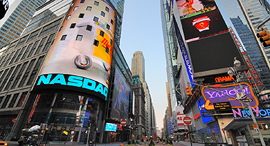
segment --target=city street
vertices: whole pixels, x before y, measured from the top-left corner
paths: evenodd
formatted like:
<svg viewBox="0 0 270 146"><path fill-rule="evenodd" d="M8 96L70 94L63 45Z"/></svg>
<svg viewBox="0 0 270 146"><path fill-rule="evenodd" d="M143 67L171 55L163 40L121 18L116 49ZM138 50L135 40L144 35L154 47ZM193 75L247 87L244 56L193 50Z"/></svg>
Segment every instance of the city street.
<svg viewBox="0 0 270 146"><path fill-rule="evenodd" d="M182 141L178 142L173 142L173 146L191 146L190 142L187 142ZM121 146L121 143L103 143L101 144L97 144L93 146ZM18 145L17 141L6 141L8 142L8 146L18 146ZM76 145L74 144L48 144L45 146L61 146L72 145ZM155 143L155 146L169 146L168 144L162 143ZM141 144L143 145L135 144L130 146L148 146L149 144L149 143L147 144ZM192 146L203 146L203 144L193 143L192 142ZM124 146L127 146L127 144L128 143L124 142ZM81 146L85 146L85 144L78 144Z"/></svg>

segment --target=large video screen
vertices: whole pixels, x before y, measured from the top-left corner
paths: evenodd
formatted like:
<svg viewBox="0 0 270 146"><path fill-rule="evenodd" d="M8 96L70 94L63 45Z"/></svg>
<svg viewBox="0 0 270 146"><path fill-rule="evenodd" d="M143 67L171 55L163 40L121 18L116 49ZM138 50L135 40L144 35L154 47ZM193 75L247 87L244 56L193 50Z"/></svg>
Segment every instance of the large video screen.
<svg viewBox="0 0 270 146"><path fill-rule="evenodd" d="M212 75L227 73L229 67L233 67L234 63L234 57L235 57L240 61L242 65L238 68L237 67L238 71L243 71L248 69L248 68L245 61L244 60L231 35L229 32L221 34L211 37L204 38L196 41L190 42L188 44L189 48L189 52L191 60L192 67L194 78L207 76Z"/></svg>
<svg viewBox="0 0 270 146"><path fill-rule="evenodd" d="M48 89L62 89L72 91L83 92L100 98L105 100L107 99L108 87L107 81L110 75L111 61L113 51L113 47L115 26L115 12L110 6L101 0L89 1L85 1L81 4L81 0L75 0L73 5L70 9L55 39L55 41L50 50L43 65L38 77L36 86L34 87L34 91L38 91Z"/></svg>
<svg viewBox="0 0 270 146"><path fill-rule="evenodd" d="M201 38L213 35L220 33L223 33L228 31L228 29L217 7L216 3L212 0L178 0L177 5L185 37L186 42L191 42L189 41L197 40Z"/></svg>
<svg viewBox="0 0 270 146"><path fill-rule="evenodd" d="M121 121L121 119L126 119L128 118L129 108L129 102L130 88L127 83L125 78L124 77L116 67L115 72L114 85L112 102L111 117L111 119L118 120L116 121Z"/></svg>

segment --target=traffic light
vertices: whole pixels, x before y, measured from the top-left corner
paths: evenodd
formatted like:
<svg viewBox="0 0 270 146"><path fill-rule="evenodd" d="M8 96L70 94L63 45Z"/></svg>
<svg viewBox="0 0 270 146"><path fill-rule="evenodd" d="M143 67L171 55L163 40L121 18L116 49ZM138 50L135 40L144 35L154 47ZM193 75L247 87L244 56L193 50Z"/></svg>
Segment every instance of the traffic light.
<svg viewBox="0 0 270 146"><path fill-rule="evenodd" d="M191 87L189 86L187 86L186 89L187 95L192 95Z"/></svg>
<svg viewBox="0 0 270 146"><path fill-rule="evenodd" d="M262 30L264 31L257 33L257 37L259 37L261 42L263 42L263 46L266 47L266 46L270 46L270 33L265 29Z"/></svg>

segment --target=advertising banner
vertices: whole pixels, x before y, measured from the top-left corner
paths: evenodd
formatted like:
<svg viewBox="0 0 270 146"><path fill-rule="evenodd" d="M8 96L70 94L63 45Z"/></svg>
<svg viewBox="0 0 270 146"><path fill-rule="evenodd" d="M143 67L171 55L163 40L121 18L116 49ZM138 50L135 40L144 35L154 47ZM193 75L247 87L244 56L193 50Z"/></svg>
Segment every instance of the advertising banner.
<svg viewBox="0 0 270 146"><path fill-rule="evenodd" d="M214 103L226 102L230 102L231 106L231 108L243 108L243 107L240 101L236 100L237 96L238 93L242 93L242 91L240 88L239 84L237 83L238 84L222 85L219 87L212 87L212 85L206 86L209 88L203 87L202 90L203 91L201 91L205 101L205 108L208 110L214 110ZM252 100L250 103L250 106L253 107L257 107L259 104L257 97L254 94L252 88L248 83L242 82L241 84L245 93L246 97ZM214 89L216 90L211 90ZM234 97L236 98L231 98Z"/></svg>
<svg viewBox="0 0 270 146"><path fill-rule="evenodd" d="M212 119L211 114L207 114L207 110L205 109L205 105L203 99L203 97L201 97L197 102L198 108L200 112L201 118L202 118L203 124L207 123L211 121L213 121L213 117Z"/></svg>
<svg viewBox="0 0 270 146"><path fill-rule="evenodd" d="M126 82L125 78L124 77L117 68L116 70L115 68L114 88L113 91L112 105L111 114L111 119L113 119L119 121L122 119L128 119L129 107L129 102L130 88Z"/></svg>
<svg viewBox="0 0 270 146"><path fill-rule="evenodd" d="M179 13L181 20L184 33L185 37L185 39L187 42L200 39L201 38L213 35L219 33L227 32L229 30L228 29L219 11L215 2L214 1L204 0L178 0L177 3Z"/></svg>
<svg viewBox="0 0 270 146"><path fill-rule="evenodd" d="M236 45L230 33L226 32L227 33L220 34L215 36L209 37L194 41L188 43L189 50L194 78L210 76L216 75L223 74L228 72L228 68L233 66L234 64L234 57L235 57L241 62L241 66L237 68L237 71L244 71L248 70L248 67L244 59Z"/></svg>
<svg viewBox="0 0 270 146"><path fill-rule="evenodd" d="M46 89L58 89L81 92L95 96L105 100L107 99L108 87L108 82L107 80L110 74L111 61L113 50L113 44L114 40L113 36L115 29L115 12L110 6L101 0L80 2L82 0L75 0L66 17L60 29L41 69L37 82L33 90L38 91Z"/></svg>

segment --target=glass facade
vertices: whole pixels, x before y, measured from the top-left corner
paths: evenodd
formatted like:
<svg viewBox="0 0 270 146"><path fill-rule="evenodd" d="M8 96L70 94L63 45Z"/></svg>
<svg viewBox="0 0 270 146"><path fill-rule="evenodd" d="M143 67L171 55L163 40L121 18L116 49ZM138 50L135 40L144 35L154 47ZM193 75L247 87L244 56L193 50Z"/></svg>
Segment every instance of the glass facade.
<svg viewBox="0 0 270 146"><path fill-rule="evenodd" d="M269 79L270 77L270 73L267 65L264 59L256 42L254 37L253 37L252 33L246 24L245 26L239 17L237 18L230 18L236 30L242 41L244 46L247 51L252 62L263 83L266 88L266 89L270 89L270 83Z"/></svg>
<svg viewBox="0 0 270 146"><path fill-rule="evenodd" d="M38 94L34 103L37 103L36 107L33 106L32 109L35 108L35 111L31 119L28 120L27 128L29 128L37 124L40 125L40 123L46 123L46 126L52 130L47 133L45 133L43 141L59 141L74 142L72 141L79 142L85 142L88 134L88 129L90 129L90 133L89 137L91 141L93 141L95 132L97 127L96 122L97 124L99 108L100 103L89 96L85 96L76 94L60 93L44 93L39 95Z"/></svg>
<svg viewBox="0 0 270 146"><path fill-rule="evenodd" d="M178 85L179 81L180 80L176 79L176 75L178 71L177 60L177 53L178 47L176 43L177 43L174 36L175 36L175 32L174 30L172 21L170 19L170 0L169 2L166 0L161 0L161 12L162 24L164 41L165 47L167 70L167 77L169 85L170 92L171 110L174 111L178 103L178 101L181 101L182 99L181 95L177 92L176 91L176 86Z"/></svg>
<svg viewBox="0 0 270 146"><path fill-rule="evenodd" d="M30 0L24 1L26 0L21 0L20 3L12 13L10 16L5 16L8 17L9 17L0 28L0 48L8 44L13 40L19 37L32 17L34 14L37 8L46 2L46 0Z"/></svg>

